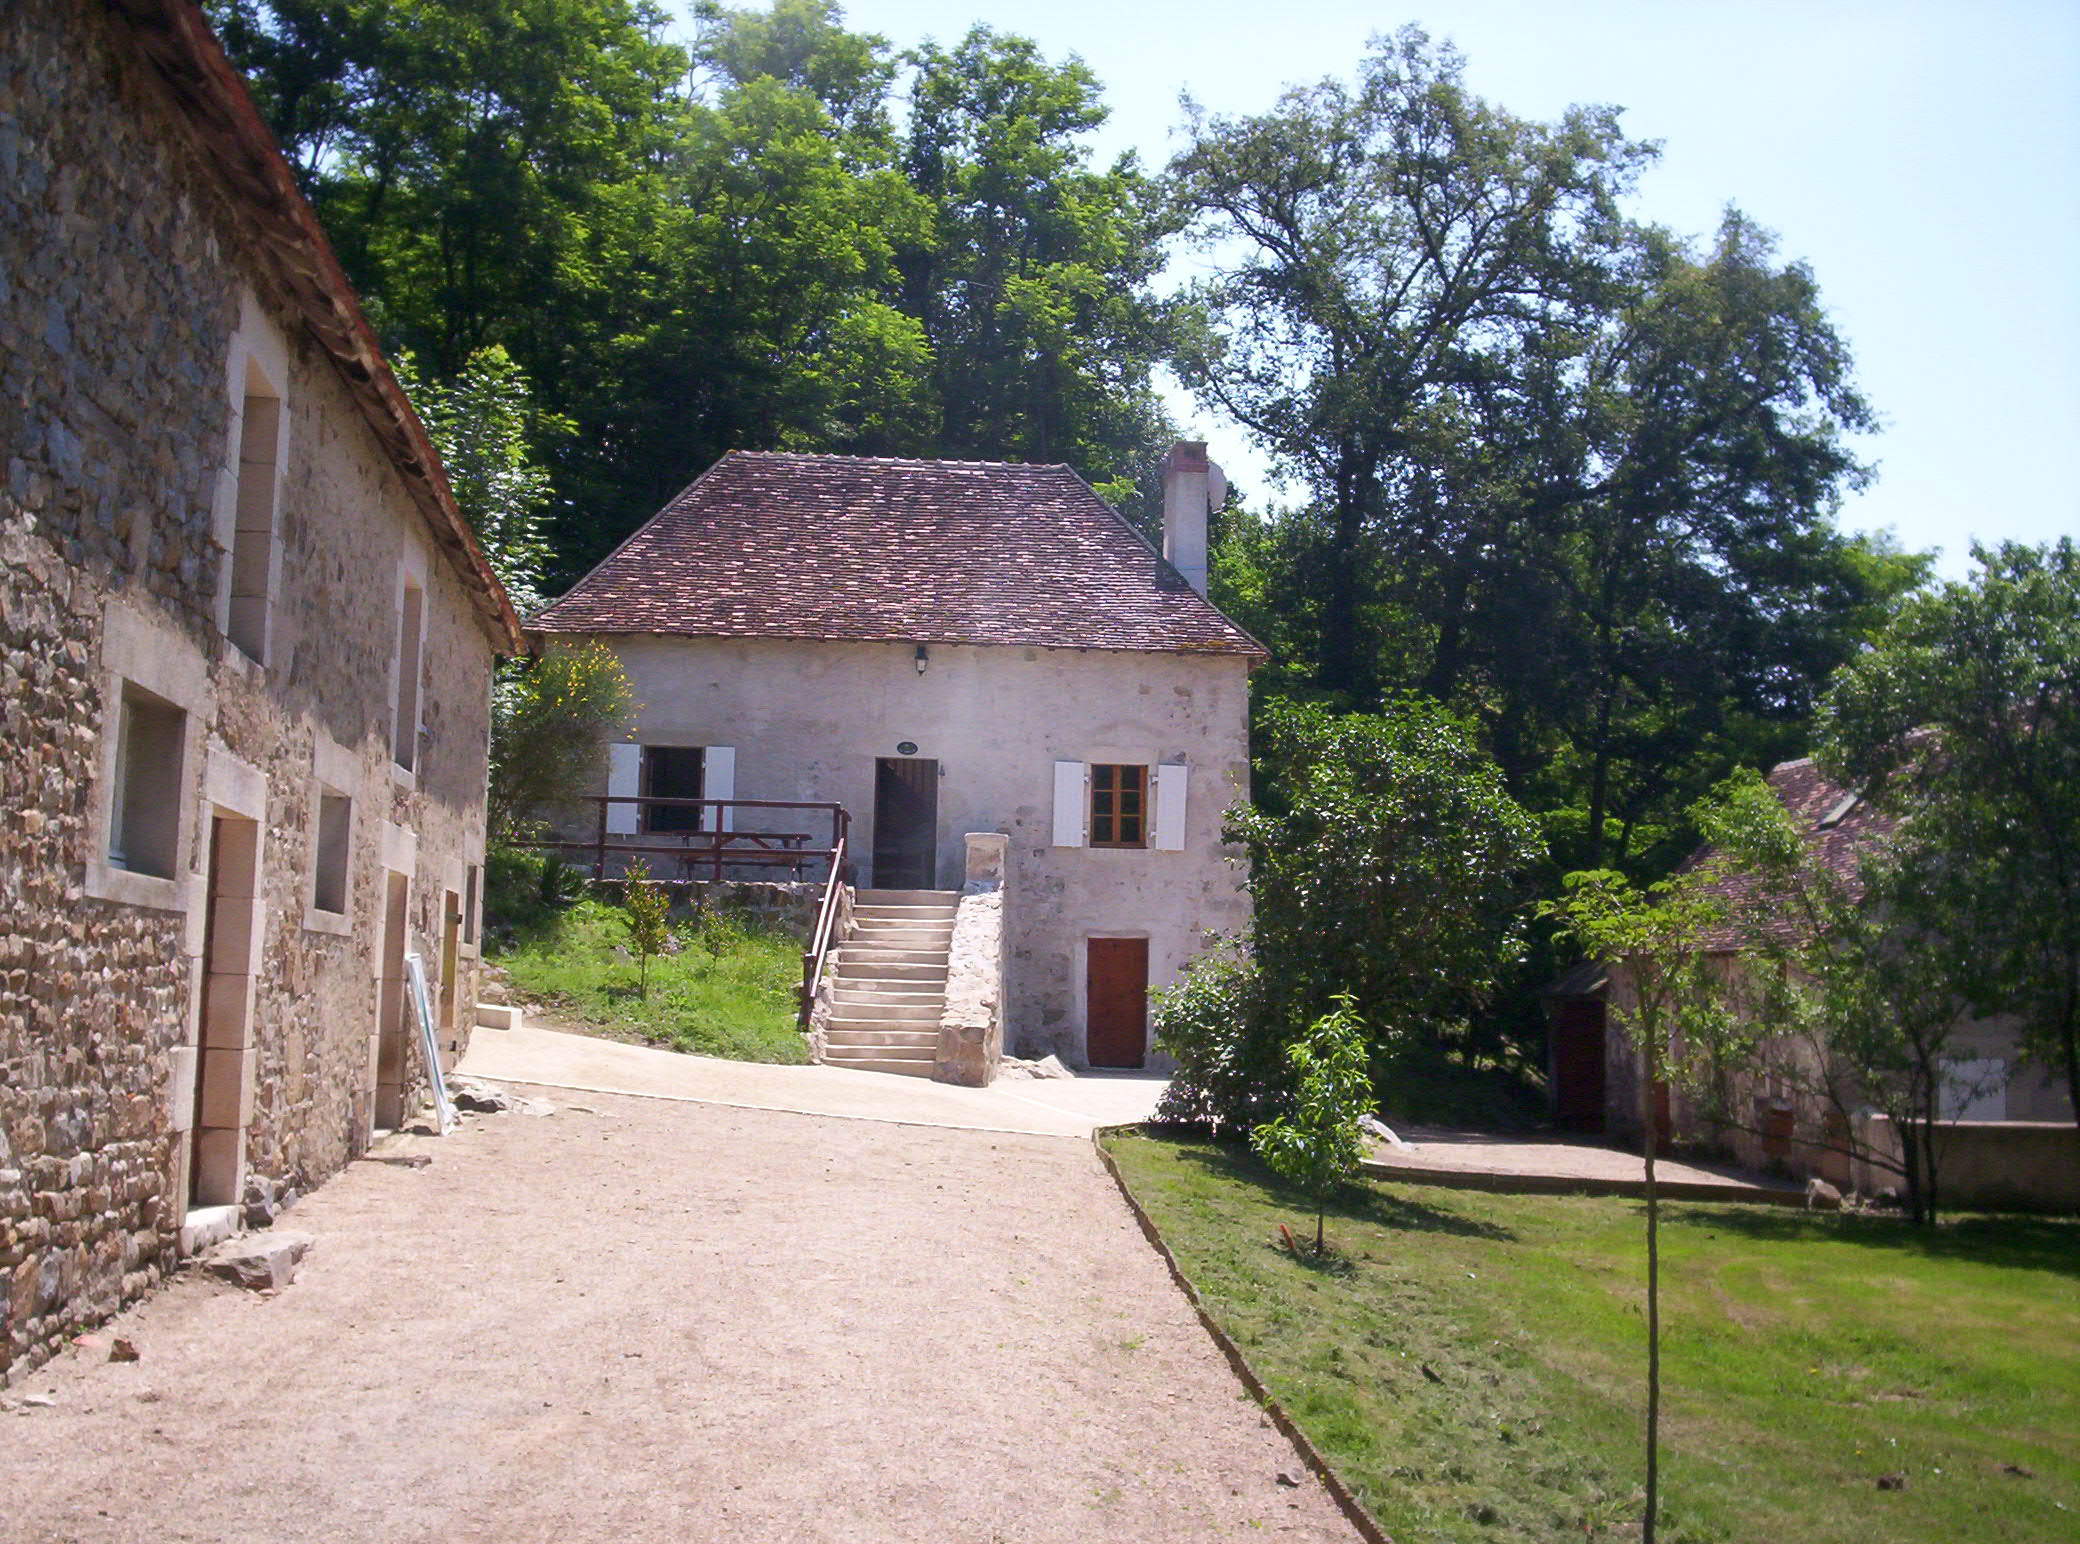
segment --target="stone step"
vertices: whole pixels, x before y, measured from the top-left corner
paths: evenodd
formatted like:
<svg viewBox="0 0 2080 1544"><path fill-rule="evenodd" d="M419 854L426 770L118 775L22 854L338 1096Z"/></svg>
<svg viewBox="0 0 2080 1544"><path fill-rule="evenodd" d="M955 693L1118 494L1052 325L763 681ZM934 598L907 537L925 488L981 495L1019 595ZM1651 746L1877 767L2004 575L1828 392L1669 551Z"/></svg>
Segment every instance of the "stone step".
<svg viewBox="0 0 2080 1544"><path fill-rule="evenodd" d="M953 911L921 908L897 913L855 913L852 919L853 933L884 929L919 929L950 932L956 919Z"/></svg>
<svg viewBox="0 0 2080 1544"><path fill-rule="evenodd" d="M906 949L919 949L931 951L944 951L950 948L951 929L933 930L904 928L884 930L872 929L856 932L841 942L839 948Z"/></svg>
<svg viewBox="0 0 2080 1544"><path fill-rule="evenodd" d="M862 888L855 891L855 908L863 904L869 906L895 905L900 906L928 905L955 906L960 898L960 892L955 890L907 890Z"/></svg>
<svg viewBox="0 0 2080 1544"><path fill-rule="evenodd" d="M893 1003L877 1001L839 1000L833 1002L833 1021L842 1020L879 1021L894 1024L918 1024L936 1027L943 1015L943 1006L935 1003Z"/></svg>
<svg viewBox="0 0 2080 1544"><path fill-rule="evenodd" d="M921 1056L914 1059L877 1050L858 1048L830 1048L825 1055L826 1064L853 1069L884 1072L930 1079L936 1067L936 1056Z"/></svg>
<svg viewBox="0 0 2080 1544"><path fill-rule="evenodd" d="M921 982L872 978L856 978L843 979L832 977L833 1001L902 1006L928 1007L936 1012L944 1006L944 990L935 982Z"/></svg>
<svg viewBox="0 0 2080 1544"><path fill-rule="evenodd" d="M877 980L928 983L942 989L948 973L944 957L935 964L876 959L855 959L839 962L835 979L837 984L847 986L863 981Z"/></svg>
<svg viewBox="0 0 2080 1544"><path fill-rule="evenodd" d="M898 1053L917 1051L935 1051L938 1039L937 1029L915 1030L894 1029L834 1019L826 1030L825 1042L827 1050L832 1047L859 1049L883 1048Z"/></svg>
<svg viewBox="0 0 2080 1544"><path fill-rule="evenodd" d="M950 952L947 948L931 949L892 947L860 947L849 939L834 955L842 975L846 966L856 963L887 965L911 965L934 966L943 972L946 968Z"/></svg>

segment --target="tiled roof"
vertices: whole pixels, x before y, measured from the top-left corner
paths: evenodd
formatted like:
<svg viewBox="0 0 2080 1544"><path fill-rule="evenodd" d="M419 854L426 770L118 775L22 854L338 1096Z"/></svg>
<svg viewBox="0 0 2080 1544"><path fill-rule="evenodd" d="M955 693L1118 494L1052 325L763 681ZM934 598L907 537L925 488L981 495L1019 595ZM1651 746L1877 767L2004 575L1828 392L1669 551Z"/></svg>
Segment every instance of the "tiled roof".
<svg viewBox="0 0 2080 1544"><path fill-rule="evenodd" d="M734 452L723 457L564 596L529 619L529 627L547 633L619 633L1002 645L1263 656L1263 648L1188 586L1151 546L1066 466Z"/></svg>
<svg viewBox="0 0 2080 1544"><path fill-rule="evenodd" d="M1894 830L1897 819L1824 776L1809 758L1778 764L1767 777L1769 785L1800 828L1809 852L1822 866L1855 888L1859 853L1866 843ZM1764 905L1760 887L1749 873L1723 873L1705 886L1706 892L1724 898L1736 915ZM1731 922L1706 933L1706 948L1716 951L1742 948L1741 927ZM1769 929L1787 941L1795 936L1799 920L1788 915L1768 919ZM1707 847L1690 860L1689 868L1710 862L1713 853Z"/></svg>

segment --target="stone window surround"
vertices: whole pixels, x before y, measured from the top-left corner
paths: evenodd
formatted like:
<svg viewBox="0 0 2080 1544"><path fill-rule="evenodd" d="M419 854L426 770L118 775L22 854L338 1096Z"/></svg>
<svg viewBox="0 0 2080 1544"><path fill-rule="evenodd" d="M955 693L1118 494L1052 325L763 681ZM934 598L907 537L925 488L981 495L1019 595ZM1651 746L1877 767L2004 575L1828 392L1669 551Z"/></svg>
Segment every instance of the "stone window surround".
<svg viewBox="0 0 2080 1544"><path fill-rule="evenodd" d="M415 789L424 753L425 678L427 666L426 642L432 598L427 554L417 541L407 536L398 564L394 593L392 640L388 676L388 756L393 783L406 790ZM416 590L420 597L416 659L419 678L412 695L412 765L407 767L395 758L399 736L398 716L401 703L401 674L404 664L402 648L407 591Z"/></svg>
<svg viewBox="0 0 2080 1544"><path fill-rule="evenodd" d="M241 291L239 321L226 352L226 390L228 417L223 464L219 470L212 501L212 541L219 550L219 582L215 599L215 621L218 632L229 638L232 626L231 564L237 535L243 412L252 373L262 376L282 406L278 416L266 601L260 660L253 660L240 649L226 650L226 657L248 668L261 668L273 655L273 628L282 569L279 550L280 501L287 470L291 413L289 409L290 354L285 337L267 316L253 290L245 288Z"/></svg>
<svg viewBox="0 0 2080 1544"><path fill-rule="evenodd" d="M196 909L195 802L186 790L194 786L214 706L207 661L177 624L140 612L113 598L104 607L101 650L102 724L88 828L84 891L88 897L156 910L189 911ZM138 686L185 712L179 788L176 792L175 874L170 878L135 872L110 862L111 823L117 782L121 719L125 683Z"/></svg>
<svg viewBox="0 0 2080 1544"><path fill-rule="evenodd" d="M341 936L353 936L356 898L353 883L357 829L363 825L362 766L359 757L321 732L314 734L312 779L309 793L310 835L306 853L307 863L302 924L305 930ZM313 905L317 870L321 800L328 794L348 798L347 889L345 909L337 913L322 910Z"/></svg>

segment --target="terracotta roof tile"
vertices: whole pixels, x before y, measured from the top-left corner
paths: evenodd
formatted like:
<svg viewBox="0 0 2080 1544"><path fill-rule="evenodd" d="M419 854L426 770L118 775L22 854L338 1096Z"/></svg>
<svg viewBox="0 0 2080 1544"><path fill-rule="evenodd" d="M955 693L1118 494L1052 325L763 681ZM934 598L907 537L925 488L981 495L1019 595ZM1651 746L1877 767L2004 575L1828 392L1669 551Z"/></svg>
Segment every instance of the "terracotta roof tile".
<svg viewBox="0 0 2080 1544"><path fill-rule="evenodd" d="M529 619L530 628L545 633L620 633L1008 645L1264 656L1263 647L1187 586L1151 546L1066 466L734 452L723 457L565 595Z"/></svg>

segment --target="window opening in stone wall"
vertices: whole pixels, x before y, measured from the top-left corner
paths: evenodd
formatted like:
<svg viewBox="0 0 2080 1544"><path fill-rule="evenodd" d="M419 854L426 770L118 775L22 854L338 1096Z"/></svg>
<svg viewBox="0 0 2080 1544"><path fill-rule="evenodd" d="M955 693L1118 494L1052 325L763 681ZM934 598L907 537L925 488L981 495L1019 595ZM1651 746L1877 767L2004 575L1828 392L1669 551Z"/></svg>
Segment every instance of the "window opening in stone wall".
<svg viewBox="0 0 2080 1544"><path fill-rule="evenodd" d="M347 795L322 790L319 798L312 906L317 910L342 915L347 911L351 818L351 800Z"/></svg>
<svg viewBox="0 0 2080 1544"><path fill-rule="evenodd" d="M1091 799L1090 844L1095 847L1139 848L1145 846L1146 766L1136 765L1094 764L1091 769Z"/></svg>
<svg viewBox="0 0 2080 1544"><path fill-rule="evenodd" d="M646 745L643 749L641 792L647 797L700 799L703 795L703 749ZM650 832L688 832L702 829L701 812L696 806L664 807L645 806L643 830Z"/></svg>
<svg viewBox="0 0 2080 1544"><path fill-rule="evenodd" d="M397 684L393 726L393 761L406 771L414 770L417 762L424 603L424 590L408 578L403 589L396 656Z"/></svg>
<svg viewBox="0 0 2080 1544"><path fill-rule="evenodd" d="M265 663L270 600L275 561L279 434L283 405L255 364L249 360L240 420L235 525L231 559L228 635L234 644L255 661Z"/></svg>
<svg viewBox="0 0 2080 1544"><path fill-rule="evenodd" d="M111 864L130 871L170 879L176 874L182 768L186 714L182 709L127 681L122 686L115 774L109 826L108 858Z"/></svg>

